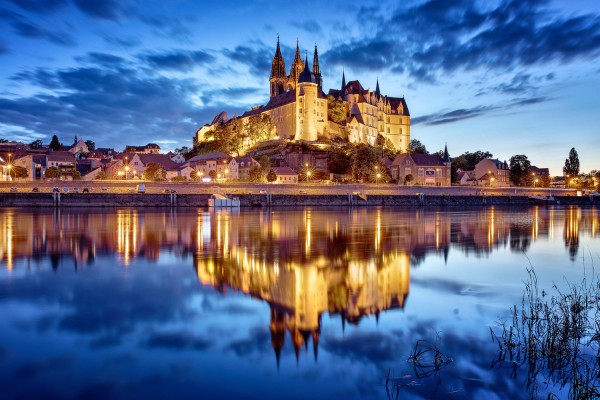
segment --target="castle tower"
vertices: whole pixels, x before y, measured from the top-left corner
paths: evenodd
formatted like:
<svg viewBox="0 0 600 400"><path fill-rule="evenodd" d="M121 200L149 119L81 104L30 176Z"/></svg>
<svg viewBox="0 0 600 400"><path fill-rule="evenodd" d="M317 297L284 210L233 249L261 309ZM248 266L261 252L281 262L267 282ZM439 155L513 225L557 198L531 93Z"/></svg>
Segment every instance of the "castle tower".
<svg viewBox="0 0 600 400"><path fill-rule="evenodd" d="M280 46L279 37L278 35L276 51L272 63L272 69L270 77L270 97L274 97L284 92L286 84L287 78L285 71L285 63L281 53Z"/></svg>
<svg viewBox="0 0 600 400"><path fill-rule="evenodd" d="M309 70L307 56L304 65L304 69L299 76L296 88L296 114L297 118L295 140L317 141L317 123L316 104L318 97L318 85L316 82L315 75Z"/></svg>
<svg viewBox="0 0 600 400"><path fill-rule="evenodd" d="M315 44L315 47L313 61L313 67L312 71L315 76L316 82L320 90L322 91L322 76L320 70L318 58L318 54L317 47Z"/></svg>
<svg viewBox="0 0 600 400"><path fill-rule="evenodd" d="M289 76L288 85L289 88L292 89L296 88L296 84L298 81L300 75L304 69L304 65L301 58L298 41L297 39L297 45L294 59L291 68Z"/></svg>

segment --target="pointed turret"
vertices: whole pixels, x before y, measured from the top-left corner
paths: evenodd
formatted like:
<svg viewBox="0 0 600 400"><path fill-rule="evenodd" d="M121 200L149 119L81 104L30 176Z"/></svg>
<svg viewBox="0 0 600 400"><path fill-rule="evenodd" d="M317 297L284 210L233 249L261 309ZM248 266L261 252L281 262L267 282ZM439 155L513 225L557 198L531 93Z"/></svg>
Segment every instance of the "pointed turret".
<svg viewBox="0 0 600 400"><path fill-rule="evenodd" d="M319 65L318 56L318 52L316 44L315 47L313 61L313 69L312 71L315 77L317 83L320 90L322 90L322 78Z"/></svg>
<svg viewBox="0 0 600 400"><path fill-rule="evenodd" d="M379 84L378 79L377 77L376 87L375 92L376 98L378 101L381 96Z"/></svg>
<svg viewBox="0 0 600 400"><path fill-rule="evenodd" d="M342 78L341 89L341 94L342 100L346 100L346 85L345 72L343 68Z"/></svg>
<svg viewBox="0 0 600 400"><path fill-rule="evenodd" d="M447 149L447 145L446 143L444 151L443 160L442 160L444 164L450 164L450 157Z"/></svg>

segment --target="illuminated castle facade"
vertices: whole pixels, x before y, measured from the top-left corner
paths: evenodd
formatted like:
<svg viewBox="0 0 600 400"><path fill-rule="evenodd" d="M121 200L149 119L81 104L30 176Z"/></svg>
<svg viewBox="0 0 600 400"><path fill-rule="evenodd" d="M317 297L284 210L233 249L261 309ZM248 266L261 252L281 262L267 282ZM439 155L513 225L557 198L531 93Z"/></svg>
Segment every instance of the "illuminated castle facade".
<svg viewBox="0 0 600 400"><path fill-rule="evenodd" d="M364 89L358 80L347 82L342 72L342 83L340 89L330 89L326 96L323 90L323 83L317 49L315 45L312 68L309 68L308 56L302 61L298 42L295 54L289 73L286 72L285 62L282 55L278 39L269 79L269 88L270 98L267 104L255 107L238 118L245 124L252 115L267 114L275 127L273 137L291 140L312 142L322 138L342 137L353 143L364 143L374 146L382 139L391 147L400 152L408 152L410 140L410 114L404 97L382 96L378 80L375 91ZM328 116L328 96L332 96L334 100L346 110L346 116L337 122L330 120ZM215 118L212 124L208 124L198 130L195 139L198 144L206 139L205 135L213 128L215 123L223 122L221 118Z"/></svg>

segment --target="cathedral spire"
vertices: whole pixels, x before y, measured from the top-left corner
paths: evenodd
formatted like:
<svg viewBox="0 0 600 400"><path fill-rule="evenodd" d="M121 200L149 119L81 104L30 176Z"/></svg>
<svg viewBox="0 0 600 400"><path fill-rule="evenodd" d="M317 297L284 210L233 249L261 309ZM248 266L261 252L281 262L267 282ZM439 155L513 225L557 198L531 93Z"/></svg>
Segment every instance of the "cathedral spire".
<svg viewBox="0 0 600 400"><path fill-rule="evenodd" d="M279 78L285 76L285 63L281 53L279 36L278 34L277 41L276 51L272 63L272 68L271 77L275 77Z"/></svg>
<svg viewBox="0 0 600 400"><path fill-rule="evenodd" d="M297 40L297 45L294 59L291 67L290 74L290 78L292 82L296 83L301 72L302 72L304 68L304 64L301 58L298 39Z"/></svg>
<svg viewBox="0 0 600 400"><path fill-rule="evenodd" d="M319 65L317 45L315 45L314 55L313 60L313 71L312 71L315 76L316 82L321 90L322 90L322 78Z"/></svg>
<svg viewBox="0 0 600 400"><path fill-rule="evenodd" d="M446 142L445 146L443 158L442 162L446 164L450 164L450 157L447 148L447 144Z"/></svg>
<svg viewBox="0 0 600 400"><path fill-rule="evenodd" d="M344 101L346 98L346 85L345 72L343 67L342 79L341 88L341 96Z"/></svg>
<svg viewBox="0 0 600 400"><path fill-rule="evenodd" d="M378 100L381 96L379 84L378 80L378 76L377 79L376 87L375 91L376 99Z"/></svg>

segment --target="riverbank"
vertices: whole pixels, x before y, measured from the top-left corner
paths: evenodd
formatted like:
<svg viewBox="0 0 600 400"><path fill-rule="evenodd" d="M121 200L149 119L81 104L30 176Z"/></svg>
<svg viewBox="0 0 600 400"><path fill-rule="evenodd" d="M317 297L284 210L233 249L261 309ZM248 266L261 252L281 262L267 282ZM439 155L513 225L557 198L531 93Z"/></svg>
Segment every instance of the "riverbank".
<svg viewBox="0 0 600 400"><path fill-rule="evenodd" d="M344 194L273 194L267 193L233 194L220 190L221 194L233 196L239 199L241 207L337 207L341 206L350 207L455 207L531 205L536 204L526 195L491 195L483 194L477 195L431 194L423 193L407 195L401 194L366 194L359 192ZM117 193L0 193L0 206L5 207L208 207L209 193L190 194L168 193L157 194ZM600 205L600 196L555 196L560 205L596 206Z"/></svg>

